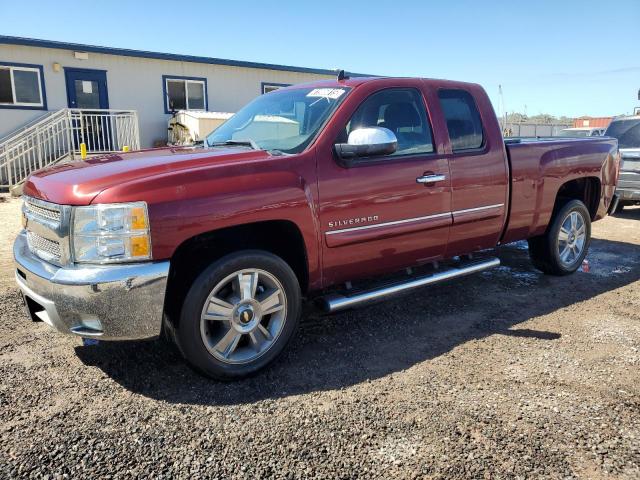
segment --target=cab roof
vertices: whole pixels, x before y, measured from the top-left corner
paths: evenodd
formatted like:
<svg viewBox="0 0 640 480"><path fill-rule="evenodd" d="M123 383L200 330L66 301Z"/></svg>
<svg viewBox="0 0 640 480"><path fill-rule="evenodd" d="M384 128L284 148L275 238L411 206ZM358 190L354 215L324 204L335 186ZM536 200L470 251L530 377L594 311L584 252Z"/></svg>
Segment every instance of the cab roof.
<svg viewBox="0 0 640 480"><path fill-rule="evenodd" d="M474 83L429 78L415 77L391 77L369 76L356 76L340 80L336 79L320 80L293 85L285 88L287 89L308 88L332 88L347 87L356 88L362 84L377 83L383 85L387 84L392 85L396 83L400 80L404 81L411 80L419 80L428 84L447 87L467 88L474 87L479 87L479 85Z"/></svg>

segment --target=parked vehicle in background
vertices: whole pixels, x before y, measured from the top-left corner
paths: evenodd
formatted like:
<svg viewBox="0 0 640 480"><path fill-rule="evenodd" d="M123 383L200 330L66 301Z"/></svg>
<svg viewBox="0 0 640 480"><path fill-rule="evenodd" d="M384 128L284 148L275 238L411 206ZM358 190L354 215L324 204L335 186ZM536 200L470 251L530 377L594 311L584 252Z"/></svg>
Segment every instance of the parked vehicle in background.
<svg viewBox="0 0 640 480"><path fill-rule="evenodd" d="M618 212L622 211L625 206L640 204L640 115L614 118L605 133L606 136L616 138L618 142L622 161L621 162L619 182L616 191L619 197L619 201L617 209Z"/></svg>
<svg viewBox="0 0 640 480"><path fill-rule="evenodd" d="M576 138L583 137L602 136L604 134L605 128L599 127L575 127L571 128L562 129L558 134L558 136L563 137L572 137Z"/></svg>
<svg viewBox="0 0 640 480"><path fill-rule="evenodd" d="M418 287L448 280L499 265L497 257L472 254L526 238L533 264L547 274L568 275L580 267L590 244L591 222L602 218L614 207L619 164L618 142L611 138L504 139L487 93L477 84L439 80L402 78L344 78L342 73L337 80L289 87L258 97L208 136L203 147L157 149L113 155L50 168L30 175L25 185L24 229L15 241L16 277L32 319L45 321L61 332L108 340L157 337L164 328L190 364L208 376L229 379L250 375L271 362L292 338L300 319L302 296L313 297L329 313ZM359 280L399 273L392 282L359 284Z"/></svg>

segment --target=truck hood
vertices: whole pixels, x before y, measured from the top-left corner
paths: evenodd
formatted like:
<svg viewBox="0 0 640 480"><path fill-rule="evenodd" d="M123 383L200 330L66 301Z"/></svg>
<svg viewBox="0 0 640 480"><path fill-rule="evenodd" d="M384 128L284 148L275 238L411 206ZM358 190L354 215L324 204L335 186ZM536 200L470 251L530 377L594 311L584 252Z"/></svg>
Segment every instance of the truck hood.
<svg viewBox="0 0 640 480"><path fill-rule="evenodd" d="M179 171L210 166L221 166L250 161L265 159L271 156L266 152L240 147L203 149L198 147L180 147L143 150L134 152L113 154L89 159L85 161L78 161L56 165L31 173L24 186L23 194L59 204L74 205L88 205L99 193L112 186L125 184L129 182Z"/></svg>

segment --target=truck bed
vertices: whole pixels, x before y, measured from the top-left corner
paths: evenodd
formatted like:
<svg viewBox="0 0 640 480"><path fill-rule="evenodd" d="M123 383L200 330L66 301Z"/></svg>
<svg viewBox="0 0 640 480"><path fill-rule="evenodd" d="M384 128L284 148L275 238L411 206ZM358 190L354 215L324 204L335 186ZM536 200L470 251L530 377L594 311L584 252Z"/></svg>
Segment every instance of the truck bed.
<svg viewBox="0 0 640 480"><path fill-rule="evenodd" d="M607 206L615 191L616 170L617 140L607 137L573 138L544 137L546 138L517 138L505 139L505 148L510 167L511 184L510 195L510 209L508 221L501 243L507 243L532 237L544 233L553 211L557 192L566 183L588 177L598 185L607 185L600 204L593 206L593 219L601 218L606 214Z"/></svg>

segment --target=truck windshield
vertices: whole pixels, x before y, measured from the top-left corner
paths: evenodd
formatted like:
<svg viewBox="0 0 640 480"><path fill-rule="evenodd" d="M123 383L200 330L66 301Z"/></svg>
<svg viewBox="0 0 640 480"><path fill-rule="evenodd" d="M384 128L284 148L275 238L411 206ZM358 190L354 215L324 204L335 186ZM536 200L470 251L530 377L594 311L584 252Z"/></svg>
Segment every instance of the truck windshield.
<svg viewBox="0 0 640 480"><path fill-rule="evenodd" d="M244 107L207 137L206 145L210 147L218 145L240 145L283 153L297 153L303 151L312 141L346 95L350 89L346 87L338 88L315 88L285 89L262 95Z"/></svg>
<svg viewBox="0 0 640 480"><path fill-rule="evenodd" d="M640 148L640 118L633 118L631 119L625 119L615 120L611 122L605 133L605 136L613 137L617 139L619 148Z"/></svg>

